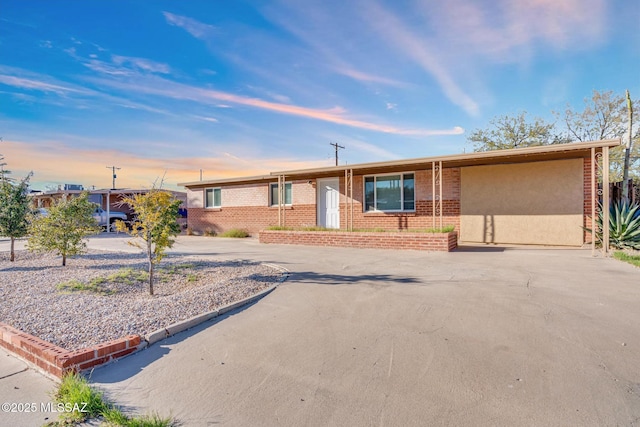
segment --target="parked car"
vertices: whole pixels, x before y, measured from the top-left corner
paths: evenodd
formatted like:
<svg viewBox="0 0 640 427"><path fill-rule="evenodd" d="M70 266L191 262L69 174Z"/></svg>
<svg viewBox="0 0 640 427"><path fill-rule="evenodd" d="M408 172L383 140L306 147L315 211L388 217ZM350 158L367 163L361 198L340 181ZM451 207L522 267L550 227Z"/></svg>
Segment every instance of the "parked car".
<svg viewBox="0 0 640 427"><path fill-rule="evenodd" d="M38 217L47 217L48 215L48 210L45 208L38 208L33 211L33 214Z"/></svg>
<svg viewBox="0 0 640 427"><path fill-rule="evenodd" d="M121 220L127 222L128 219L126 214L122 212L114 211L109 211L109 214L107 218L107 211L103 210L101 207L97 207L94 212L93 217L98 222L99 226L106 228L108 224L113 230L113 225L117 220Z"/></svg>

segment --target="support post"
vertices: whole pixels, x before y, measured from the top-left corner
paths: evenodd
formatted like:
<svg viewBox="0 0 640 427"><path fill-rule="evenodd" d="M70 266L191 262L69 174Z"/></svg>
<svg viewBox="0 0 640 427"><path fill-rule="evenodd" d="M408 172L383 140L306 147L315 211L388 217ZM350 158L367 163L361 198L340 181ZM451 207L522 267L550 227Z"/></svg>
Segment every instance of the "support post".
<svg viewBox="0 0 640 427"><path fill-rule="evenodd" d="M436 205L436 196L435 192L436 184L436 171L435 162L432 162L432 228L435 228Z"/></svg>
<svg viewBox="0 0 640 427"><path fill-rule="evenodd" d="M350 227L350 231L353 231L353 227L354 207L353 186L353 170L351 169L349 170L350 180Z"/></svg>
<svg viewBox="0 0 640 427"><path fill-rule="evenodd" d="M280 202L281 196L281 175L278 175L278 182L277 186L278 186L277 190L278 198L278 226L281 227L282 225L282 221L281 206Z"/></svg>
<svg viewBox="0 0 640 427"><path fill-rule="evenodd" d="M348 194L349 182L348 169L344 169L344 202L345 222L345 226L344 228L348 230L349 228L349 213L348 206L349 198ZM342 229L341 225L340 228ZM339 216L342 217L342 215ZM337 167L337 162L336 165Z"/></svg>
<svg viewBox="0 0 640 427"><path fill-rule="evenodd" d="M345 181L344 185L345 189L345 216L346 214L345 223L345 228L349 231L353 231L353 169L345 169Z"/></svg>
<svg viewBox="0 0 640 427"><path fill-rule="evenodd" d="M106 196L106 229L107 233L111 233L110 214L110 190L108 190Z"/></svg>
<svg viewBox="0 0 640 427"><path fill-rule="evenodd" d="M442 229L442 161L437 162L433 161L432 164L432 228L436 229L436 217L440 218L439 219L439 225Z"/></svg>
<svg viewBox="0 0 640 427"><path fill-rule="evenodd" d="M603 256L609 256L609 246L610 228L609 224L610 218L610 202L609 179L609 171L610 167L609 160L609 147L607 146L602 147L603 153L602 159L603 163L602 167L603 169L602 177L603 193L603 207L602 205L603 213Z"/></svg>
<svg viewBox="0 0 640 427"><path fill-rule="evenodd" d="M439 161L439 170L440 174L439 181L439 198L438 196L440 210L439 208L439 226L441 230L443 227L443 211L442 198L443 176L442 165L442 161Z"/></svg>
<svg viewBox="0 0 640 427"><path fill-rule="evenodd" d="M590 166L591 174L591 184L590 182L591 196L591 242L592 256L595 257L596 245L596 204L598 203L597 192L597 183L596 179L597 167L596 162L595 147L591 147L591 162Z"/></svg>

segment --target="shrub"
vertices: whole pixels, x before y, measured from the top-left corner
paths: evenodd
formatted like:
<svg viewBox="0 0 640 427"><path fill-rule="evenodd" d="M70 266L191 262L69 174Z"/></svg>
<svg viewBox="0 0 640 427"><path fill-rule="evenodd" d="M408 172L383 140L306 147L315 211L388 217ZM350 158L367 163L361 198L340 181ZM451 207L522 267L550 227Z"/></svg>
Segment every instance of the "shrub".
<svg viewBox="0 0 640 427"><path fill-rule="evenodd" d="M217 233L213 228L206 228L204 231L204 236L210 237L214 237L218 234Z"/></svg>
<svg viewBox="0 0 640 427"><path fill-rule="evenodd" d="M245 230L239 229L234 228L226 231L220 234L220 237L235 238L244 238L249 237L249 233Z"/></svg>
<svg viewBox="0 0 640 427"><path fill-rule="evenodd" d="M281 226L277 226L273 225L275 226L269 226L264 230L277 231L293 231L294 229L293 227Z"/></svg>
<svg viewBox="0 0 640 427"><path fill-rule="evenodd" d="M101 415L108 407L103 400L102 394L90 387L86 379L77 373L71 373L64 376L58 388L53 397L56 403L70 406L74 410L62 412L61 417L65 422L80 422L93 417ZM80 412L81 409L86 412Z"/></svg>
<svg viewBox="0 0 640 427"><path fill-rule="evenodd" d="M427 233L447 233L451 232L455 230L455 226L453 225L447 225L440 228L430 228L424 231Z"/></svg>
<svg viewBox="0 0 640 427"><path fill-rule="evenodd" d="M630 248L633 249L640 249L640 205L636 204L628 204L623 202L613 203L610 209L609 227L610 239L609 244L614 247L620 249ZM596 221L598 228L596 235L596 240L601 246L602 242L603 214L601 210ZM586 231L591 232L591 229L585 228Z"/></svg>
<svg viewBox="0 0 640 427"><path fill-rule="evenodd" d="M92 387L84 377L76 373L69 373L64 376L53 396L54 401L61 406L59 422L45 424L49 426L59 426L79 423L92 418L102 416L108 425L132 427L169 427L179 425L172 417L162 417L155 413L138 417L130 417L124 414L120 409L104 400L103 394Z"/></svg>

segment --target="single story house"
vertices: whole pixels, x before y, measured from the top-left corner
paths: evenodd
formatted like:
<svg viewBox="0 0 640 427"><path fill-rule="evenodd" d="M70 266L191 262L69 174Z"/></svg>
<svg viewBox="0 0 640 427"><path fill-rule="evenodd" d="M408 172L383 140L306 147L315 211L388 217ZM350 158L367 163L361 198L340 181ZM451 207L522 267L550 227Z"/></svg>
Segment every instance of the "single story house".
<svg viewBox="0 0 640 427"><path fill-rule="evenodd" d="M346 230L371 229L406 230L454 226L460 242L581 246L593 239L582 227L590 227L599 199L608 206L608 184L599 192L597 183L608 183L609 148L620 145L620 139L458 154L453 155L274 172L268 175L179 183L187 189L188 226L195 231L214 230L218 232L233 228L256 232L271 226L303 227L316 226Z"/></svg>

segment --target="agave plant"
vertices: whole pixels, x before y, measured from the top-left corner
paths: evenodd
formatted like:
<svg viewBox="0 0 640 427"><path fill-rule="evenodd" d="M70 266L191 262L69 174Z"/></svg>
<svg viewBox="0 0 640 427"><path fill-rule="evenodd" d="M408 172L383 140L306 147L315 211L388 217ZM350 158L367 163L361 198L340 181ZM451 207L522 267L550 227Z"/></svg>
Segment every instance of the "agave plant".
<svg viewBox="0 0 640 427"><path fill-rule="evenodd" d="M610 234L610 245L616 248L621 249L630 248L640 250L640 205L636 203L632 204L621 202L616 202L610 208L609 226ZM598 228L596 235L597 242L602 244L602 234L603 214L601 209L596 220ZM590 232L592 229L585 229Z"/></svg>

